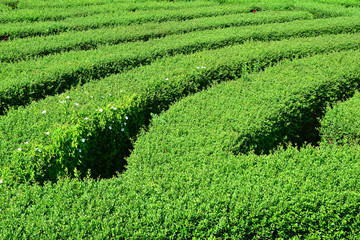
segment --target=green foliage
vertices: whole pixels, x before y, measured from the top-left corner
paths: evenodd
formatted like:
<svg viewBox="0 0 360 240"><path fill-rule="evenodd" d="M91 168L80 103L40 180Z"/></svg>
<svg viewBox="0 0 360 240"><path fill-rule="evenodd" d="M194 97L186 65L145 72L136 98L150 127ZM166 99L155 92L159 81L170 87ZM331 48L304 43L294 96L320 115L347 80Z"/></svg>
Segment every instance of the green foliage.
<svg viewBox="0 0 360 240"><path fill-rule="evenodd" d="M184 4L185 3L175 4L168 3L154 4L153 2L132 4L126 3L110 3L101 5L79 6L73 6L70 8L65 8L61 7L57 8L25 9L19 9L15 11L8 12L0 14L0 23L22 22L24 21L28 22L47 21L58 21L70 18L68 21L75 20L70 17L74 17L76 18L90 16L98 14L112 14L113 16L117 16L127 14L133 10L140 10L138 14L132 14L136 16L149 13L142 10L164 10L193 8L210 6L210 3L201 2L197 2ZM19 1L8 0L2 3L14 9L18 9Z"/></svg>
<svg viewBox="0 0 360 240"><path fill-rule="evenodd" d="M354 0L259 0L170 1L122 0L17 0L0 0L0 117L0 239L322 239L360 239L359 171L358 116L356 110L360 97L358 93L348 101L359 88L360 67L359 8ZM320 141L319 129L323 140L317 148L306 144Z"/></svg>
<svg viewBox="0 0 360 240"><path fill-rule="evenodd" d="M185 12L184 9L170 9L166 11L160 11L152 10L146 11L144 10L120 14L116 12L112 13L95 14L94 16L68 18L61 21L57 21L35 22L31 24L17 23L11 23L3 24L0 30L0 36L10 36L12 39L20 37L21 38L40 35L42 36L55 34L72 30L80 31L84 30L123 25L139 24L149 22L163 22L171 20L175 20L180 21L202 17L219 16L223 15L248 12L249 7L248 5L242 6L235 6L231 5L227 6L189 7L187 7ZM53 14L53 10L49 10L52 14Z"/></svg>
<svg viewBox="0 0 360 240"><path fill-rule="evenodd" d="M145 42L138 42L100 47L95 50L83 51L72 51L56 55L52 55L42 58L12 64L8 63L1 64L0 73L1 80L0 91L0 114L5 112L10 107L28 104L33 100L41 99L48 95L56 94L79 84L85 83L93 79L97 79L135 67L148 64L160 57L182 53L189 53L205 49L213 49L244 42L248 40L258 40L263 41L280 40L285 38L315 36L326 34L337 34L349 32L357 32L360 28L360 22L358 17L341 17L336 18L309 20L301 20L280 24L276 23L257 26L235 27L197 32L179 35L173 35L160 39L156 39Z"/></svg>
<svg viewBox="0 0 360 240"><path fill-rule="evenodd" d="M360 140L360 115L359 111L360 101L360 94L356 93L354 97L347 101L339 103L332 108L329 107L327 113L321 121L321 127L320 131L322 138L324 144L330 143L345 144L358 144Z"/></svg>
<svg viewBox="0 0 360 240"><path fill-rule="evenodd" d="M157 162L158 156L176 153L176 156L186 155L190 150L199 154L198 159L201 159L202 155L211 155L221 151L230 152L236 155L253 151L258 154L268 153L280 144L313 142L318 140L315 129L318 125L318 118L324 115L326 105L351 96L359 86L360 80L359 51L346 51L338 53L333 53L326 55L318 55L307 59L292 61L285 61L276 66L258 74L248 75L246 78L220 85L187 98L171 107L168 113L156 120L152 129L144 142L139 140L135 149L135 155L141 155L137 161L147 161L146 154L151 154L151 159Z"/></svg>
<svg viewBox="0 0 360 240"><path fill-rule="evenodd" d="M291 11L275 12L270 11L266 12L261 12L255 15L246 13L244 14L236 14L214 17L206 17L183 21L169 21L162 23L145 23L140 25L122 26L110 28L104 28L78 32L72 31L53 36L18 39L4 43L0 45L0 62L8 62L27 59L30 57L47 55L64 51L75 50L89 50L105 44L111 45L125 42L141 40L147 40L154 38L164 37L168 35L183 33L202 30L229 27L234 26L257 25L277 22L281 23L295 20L306 19L312 19L312 15L305 12L289 12Z"/></svg>
<svg viewBox="0 0 360 240"><path fill-rule="evenodd" d="M35 102L25 108L10 111L7 115L0 118L1 176L9 182L12 180L21 182L30 180L35 181L56 180L59 175L63 175L65 168L71 174L76 166L84 176L88 168L92 169L93 177L101 176L108 177L121 170L125 164L123 159L129 152L131 145L131 139L135 137L140 127L147 123L151 113L158 113L167 108L170 104L189 93L196 92L218 82L235 79L248 71L258 71L268 66L287 58L294 58L337 50L358 48L360 40L357 35L342 34L342 35L295 39L264 43L260 42L252 42L241 45L229 47L217 50L210 50L188 56L181 55L170 58L165 58L150 65L138 68L120 75L106 78L101 81L89 83L58 96L48 97L42 101ZM128 115L127 125L124 125L124 114ZM63 159L60 165L53 162ZM99 115L99 109L104 110ZM84 138L86 142L80 142ZM40 148L42 152L36 152ZM21 151L16 150L21 147Z"/></svg>
<svg viewBox="0 0 360 240"><path fill-rule="evenodd" d="M83 181L64 179L55 184L50 184L30 186L26 184L21 185L16 188L8 188L4 185L0 185L0 218L0 238L7 239L39 238L54 239L81 239L88 238L101 239L122 238L175 239L232 239L276 239L324 239L359 238L359 185L360 167L358 162L360 149L358 145L353 147L326 147L322 149L307 148L300 151L290 148L285 151L279 151L270 156L256 156L251 154L237 157L220 153L200 158L189 153L185 156L170 157L173 153L157 159L146 156L141 163L132 158L132 163L127 172L117 178L99 181L88 179Z"/></svg>
<svg viewBox="0 0 360 240"><path fill-rule="evenodd" d="M247 13L254 9L260 9L263 11L275 10L280 11L292 10L299 11L308 11L317 18L347 16L359 16L359 11L344 7L318 3L299 1L300 2L265 1L265 2L238 4L230 4L220 5L216 4L208 7L195 7L191 8L187 7L185 12L184 9L161 11L142 11L130 12L120 15L115 13L97 14L92 16L82 17L74 17L58 21L34 22L31 24L25 24L18 22L3 24L0 30L0 38L4 36L10 36L11 39L28 37L42 35L40 36L50 35L73 30L78 31L122 25L141 24L141 23L150 22L180 21L202 17L220 16L228 14ZM52 9L50 13L54 14Z"/></svg>

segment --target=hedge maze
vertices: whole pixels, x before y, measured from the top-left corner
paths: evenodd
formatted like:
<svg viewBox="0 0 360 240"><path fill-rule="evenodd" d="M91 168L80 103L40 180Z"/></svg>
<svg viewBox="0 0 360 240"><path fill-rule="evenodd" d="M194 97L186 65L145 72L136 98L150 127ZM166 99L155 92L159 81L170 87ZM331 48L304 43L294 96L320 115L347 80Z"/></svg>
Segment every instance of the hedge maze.
<svg viewBox="0 0 360 240"><path fill-rule="evenodd" d="M323 239L360 238L360 116L359 112L360 100L360 6L356 0L249 1L245 0L193 1L128 1L116 0L66 1L0 0L0 219L0 239Z"/></svg>

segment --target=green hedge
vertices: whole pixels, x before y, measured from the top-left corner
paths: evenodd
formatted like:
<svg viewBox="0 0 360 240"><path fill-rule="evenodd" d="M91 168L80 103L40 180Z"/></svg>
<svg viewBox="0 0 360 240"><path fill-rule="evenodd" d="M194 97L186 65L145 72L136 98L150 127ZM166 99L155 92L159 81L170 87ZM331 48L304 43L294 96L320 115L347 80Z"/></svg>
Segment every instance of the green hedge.
<svg viewBox="0 0 360 240"><path fill-rule="evenodd" d="M360 85L360 50L356 51L347 51L325 55L320 55L307 59L281 63L276 67L270 68L258 74L254 74L238 81L223 84L184 100L174 105L165 116L159 119L144 141L137 141L138 148L135 147L134 153L144 160L161 158L159 156L177 153L173 156L181 156L191 150L203 154L209 154L221 151L230 152L236 155L253 151L257 154L268 153L279 145L288 143L301 144L306 141L311 142L318 140L316 129L319 124L319 118L323 116L327 104L350 97Z"/></svg>
<svg viewBox="0 0 360 240"><path fill-rule="evenodd" d="M40 9L47 8L69 8L78 6L82 6L84 7L88 6L97 5L99 6L111 3L120 3L125 1L119 0L114 1L112 0L90 0L86 1L70 0L47 1L29 0L21 0L18 5L19 10L20 9L37 9L42 8ZM158 2L151 2L151 4L155 4ZM137 2L133 2L134 5Z"/></svg>
<svg viewBox="0 0 360 240"><path fill-rule="evenodd" d="M315 1L323 3L329 3L333 4L342 5L348 7L359 7L360 5L359 1L355 0L315 0Z"/></svg>
<svg viewBox="0 0 360 240"><path fill-rule="evenodd" d="M356 93L354 97L347 101L338 104L332 108L328 108L325 116L321 121L321 127L320 132L322 137L322 141L326 144L328 143L347 144L358 144L360 140L360 114L359 110L360 102L360 94Z"/></svg>
<svg viewBox="0 0 360 240"><path fill-rule="evenodd" d="M162 11L142 11L130 12L126 14L120 14L116 13L108 14L97 14L92 16L84 17L71 18L59 21L35 22L31 24L13 23L3 24L0 30L0 37L9 35L10 39L41 35L42 36L55 34L72 30L80 31L84 30L123 25L139 24L149 22L163 22L171 20L176 21L174 20L180 21L202 17L219 16L229 14L242 13L249 12L252 5L229 5L224 6L214 5L216 6L205 7L187 8L185 11L181 9Z"/></svg>
<svg viewBox="0 0 360 240"><path fill-rule="evenodd" d="M3 4L0 4L0 12L5 12L5 13L11 10L11 8Z"/></svg>
<svg viewBox="0 0 360 240"><path fill-rule="evenodd" d="M209 7L200 7L192 9L182 10L150 11L147 13L140 14L136 12L123 16L115 14L98 14L93 16L67 19L62 21L54 22L49 21L45 22L35 22L31 24L13 23L3 24L0 30L0 38L9 35L10 39L41 35L44 36L74 30L78 31L120 25L128 25L136 23L155 22L160 22L172 20L179 20L181 21L201 17L219 16L228 14L243 13L249 12L254 9L261 11L274 10L285 10L308 11L317 18L345 16L359 16L359 11L339 6L309 2L260 2L258 3L253 3L225 5L216 5Z"/></svg>
<svg viewBox="0 0 360 240"><path fill-rule="evenodd" d="M87 50L96 48L100 45L109 44L117 44L124 42L142 40L148 40L152 38L158 38L173 34L185 33L194 31L201 30L238 26L252 25L279 22L285 22L302 19L312 19L312 15L306 12L276 12L266 11L255 14L236 14L214 17L206 17L183 21L170 21L162 23L145 23L140 25L122 26L111 28L106 28L77 32L68 32L53 36L18 39L4 43L0 45L0 62L8 62L22 60L26 59L30 57L47 55L64 51L75 50Z"/></svg>
<svg viewBox="0 0 360 240"><path fill-rule="evenodd" d="M128 15L130 11L136 10L134 11L140 10L139 14L135 14L136 17L140 14L146 14L149 12L141 10L167 10L182 9L183 11L189 8L196 8L210 6L213 4L203 2L177 3L158 3L151 2L147 3L135 3L131 4L127 3L110 3L102 5L78 6L73 6L69 8L41 8L41 10L37 9L18 9L0 14L0 23L20 22L27 21L21 24L30 24L30 22L45 21L58 21L73 17L84 17L93 15L98 14L117 14L114 16L123 15ZM69 19L70 22L73 19Z"/></svg>
<svg viewBox="0 0 360 240"><path fill-rule="evenodd" d="M86 175L88 169L92 169L92 176L110 177L116 171L121 171L125 160L118 160L129 154L132 139L136 136L140 127L147 123L151 113L158 113L166 108L173 102L189 93L199 91L213 83L237 78L247 71L258 71L285 58L294 58L345 49L358 49L360 40L357 35L344 34L343 35L284 40L279 42L254 42L222 49L205 51L188 56L177 56L160 60L151 65L138 68L118 76L113 76L98 82L92 82L58 96L50 97L14 111L10 111L6 116L0 117L0 138L1 178L9 182L14 182L54 180L60 175L64 175L67 170L70 175L74 175L74 169L77 168L81 176Z"/></svg>
<svg viewBox="0 0 360 240"><path fill-rule="evenodd" d="M257 26L237 27L232 27L224 29L209 30L179 35L173 35L160 39L156 39L145 42L139 42L109 46L102 46L95 50L75 52L74 51L33 60L11 64L7 63L1 64L0 73L1 82L0 89L0 113L4 113L8 108L27 104L34 100L43 98L47 95L55 94L80 84L141 65L148 64L159 57L181 53L189 53L204 49L213 49L237 43L242 43L248 40L259 40L263 41L278 40L295 36L301 37L314 36L325 34L337 34L349 32L357 32L360 28L360 22L358 17L342 17L336 18L295 21L281 24L277 23Z"/></svg>
<svg viewBox="0 0 360 240"><path fill-rule="evenodd" d="M55 184L46 183L44 186L23 184L15 188L8 188L5 182L0 185L0 238L5 239L140 239L272 239L330 239L359 238L359 196L360 166L359 161L360 146L326 147L321 149L307 148L300 151L290 147L285 151L278 151L268 156L247 155L236 157L223 152L211 155L201 154L192 154L191 148L186 155L169 156L177 153L172 152L160 159L148 154L139 163L136 158L131 158L130 165L127 171L117 178L96 181L91 179L79 180L62 179ZM184 135L184 139L177 138L180 146L189 141Z"/></svg>

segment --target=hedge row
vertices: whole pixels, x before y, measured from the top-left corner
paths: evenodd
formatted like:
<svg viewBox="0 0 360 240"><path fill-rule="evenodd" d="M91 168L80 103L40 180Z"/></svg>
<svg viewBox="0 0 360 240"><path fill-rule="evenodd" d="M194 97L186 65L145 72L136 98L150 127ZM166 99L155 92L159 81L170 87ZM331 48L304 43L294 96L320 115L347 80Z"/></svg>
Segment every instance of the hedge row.
<svg viewBox="0 0 360 240"><path fill-rule="evenodd" d="M0 116L0 137L1 179L10 184L16 182L56 180L58 176L65 175L66 171L72 176L76 167L79 175L84 176L90 168L93 176L110 177L117 171L121 171L125 163L123 158L128 155L132 145L131 141L137 134L141 126L147 123L152 113L158 113L166 108L173 102L191 92L196 92L213 83L237 78L247 71L258 71L285 58L293 58L338 50L358 49L360 40L357 34L353 35L343 35L285 40L278 42L254 42L222 49L206 51L188 56L179 56L161 59L151 65L138 68L120 75L106 78L101 81L89 83L60 95L48 98L17 110L11 111L5 116Z"/></svg>
<svg viewBox="0 0 360 240"><path fill-rule="evenodd" d="M250 75L237 81L219 85L213 88L187 98L175 104L165 113L154 119L147 133L138 138L133 152L128 160L127 175L135 183L122 182L132 186L130 191L143 192L135 201L132 196L127 195L129 205L135 206L139 213L136 217L130 214L125 217L122 231L144 234L148 237L171 238L206 238L275 239L332 238L336 239L348 237L354 239L360 237L359 228L360 213L358 176L360 163L359 146L351 147L326 147L322 149L307 148L299 152L291 147L286 152L276 151L268 156L241 155L235 156L240 152L247 152L251 149L266 149L275 147L274 142L291 141L303 136L310 129L306 129L323 112L327 103L348 97L360 85L360 51L347 51L282 63L261 73ZM140 187L133 191L134 185L147 185L149 189ZM139 231L135 231L135 226L141 226ZM148 225L150 221L155 223Z"/></svg>
<svg viewBox="0 0 360 240"><path fill-rule="evenodd" d="M214 5L209 3L201 2L179 3L160 3L149 2L145 3L111 3L98 6L99 5L83 6L74 6L70 8L42 8L39 12L39 9L19 9L2 13L0 13L0 23L20 22L25 21L27 25L29 22L46 21L58 21L63 20L67 18L74 17L84 17L93 15L98 14L107 14L116 13L116 16L121 15L128 15L130 11L135 11L139 10L141 11L134 16L138 16L145 13L148 13L140 10L168 10L180 9L184 11L185 9L202 7Z"/></svg>
<svg viewBox="0 0 360 240"><path fill-rule="evenodd" d="M110 28L104 28L78 32L68 32L53 36L18 39L0 44L0 62L8 62L22 60L30 57L47 55L63 51L76 50L87 50L95 48L100 45L108 44L110 45L124 42L142 40L148 40L152 38L158 38L173 34L185 33L200 30L220 28L234 26L241 26L257 24L261 24L279 22L285 22L302 19L312 19L312 15L306 12L276 12L266 11L257 13L256 15L247 13L243 14L233 14L224 16L199 18L180 22L176 21L170 21L162 23L148 23L132 26L121 26Z"/></svg>
<svg viewBox="0 0 360 240"><path fill-rule="evenodd" d="M355 0L315 0L315 1L324 3L328 3L335 4L340 5L338 4L348 7L359 7L360 5L359 1Z"/></svg>
<svg viewBox="0 0 360 240"><path fill-rule="evenodd" d="M334 76L341 76L340 71L359 72L359 52L344 52L344 53L318 57L286 63L258 75L247 77L248 83L240 81L220 86L186 99L173 106L169 111L154 120L149 133L141 136L130 159L127 171L116 178L96 181L91 179L79 180L60 179L56 184L47 183L43 186L24 184L14 188L7 187L5 179L0 185L0 237L4 239L110 239L114 238L125 239L216 239L328 239L359 238L359 212L360 150L360 146L325 146L321 149L309 147L299 150L289 147L285 151L279 150L270 155L257 156L253 154L235 156L228 151L228 146L232 144L233 134L227 135L221 132L234 133L239 122L227 110L240 113L242 106L238 96L246 94L251 88L255 92L255 82L272 83L283 88L268 88L274 92L287 91L277 73L291 81L301 75L307 80L303 67L310 67L309 74L316 84L320 83L323 75L328 76L328 70L335 72L333 67L340 67ZM298 86L313 88L310 81L307 87L301 82L294 82L293 90ZM198 114L182 107L192 107L193 103L198 106ZM214 107L208 101L214 99L215 106L218 99L225 105ZM258 93L255 101L261 99L263 93L269 96L267 89ZM249 116L244 124L253 122ZM229 91L232 86L237 93ZM197 99L204 103L202 108ZM216 112L212 112L207 107L213 108ZM313 65L323 68L317 70ZM194 119L201 120L201 125ZM195 128L200 125L200 131ZM229 93L233 98L227 97Z"/></svg>
<svg viewBox="0 0 360 240"><path fill-rule="evenodd" d="M319 118L324 115L325 109L327 104L350 97L360 85L360 51L356 50L317 56L307 59L281 63L276 67L268 69L261 73L252 75L240 80L220 85L175 104L167 114L157 121L146 140L137 142L139 150L135 147L134 153L144 160L161 158L160 156L174 153L178 156L185 155L190 149L200 154L215 153L220 151L231 152L236 155L253 151L257 154L267 153L279 145L289 142L299 144L319 139L315 130L319 123ZM185 141L180 146L178 141ZM148 158L144 157L146 152Z"/></svg>
<svg viewBox="0 0 360 240"><path fill-rule="evenodd" d="M13 189L0 185L0 238L5 239L197 239L338 239L359 239L359 196L360 166L359 161L360 146L331 147L327 146L321 149L308 148L298 151L292 148L266 156L245 155L239 157L223 154L202 157L180 156L169 161L160 158L156 165L153 159L148 159L147 164L141 163L134 167L135 163L122 175L117 178L99 181L88 179L83 181L64 179L55 184L50 184L30 186L25 184Z"/></svg>
<svg viewBox="0 0 360 240"><path fill-rule="evenodd" d="M110 46L102 46L95 50L76 52L69 52L28 61L11 64L1 64L0 78L2 78L0 89L0 112L3 113L10 107L28 104L33 100L40 99L48 95L59 93L74 86L115 73L140 65L148 64L158 57L180 53L188 53L204 49L212 49L246 41L251 39L265 41L278 40L295 36L301 37L314 36L325 34L336 34L350 32L357 32L360 28L360 22L358 17L342 17L336 18L296 21L281 24L277 23L258 26L238 27L232 27L224 29L209 30L179 35L174 35L159 39L151 40L144 43L139 42Z"/></svg>
<svg viewBox="0 0 360 240"><path fill-rule="evenodd" d="M181 10L169 10L165 13L161 11L156 12L150 11L147 13L140 14L136 12L124 16L116 14L99 14L92 16L67 19L62 21L54 22L49 21L45 22L35 22L31 24L15 23L3 24L0 30L0 38L7 36L11 39L42 35L49 35L72 30L85 30L120 25L127 25L135 23L156 22L160 22L172 20L184 20L202 17L218 16L222 15L249 12L255 9L259 11L270 10L291 10L308 11L317 18L344 16L359 16L359 11L343 7L325 4L321 4L309 2L261 2L256 4L251 3L232 5L217 5L208 7L189 9L185 11Z"/></svg>
<svg viewBox="0 0 360 240"><path fill-rule="evenodd" d="M101 6L102 5L113 3L121 3L125 1L119 0L114 1L112 0L90 0L86 1L70 0L47 1L29 0L22 0L18 2L17 8L20 9L30 9L57 8L69 8L79 6L83 6L83 7L95 5ZM150 2L153 4L160 3L158 2ZM133 2L134 5L138 2ZM161 3L164 4L164 2Z"/></svg>
<svg viewBox="0 0 360 240"><path fill-rule="evenodd" d="M83 17L71 18L59 21L35 22L31 24L13 23L3 24L0 30L0 37L5 36L9 36L10 39L41 35L43 36L56 34L60 32L64 32L74 30L79 31L104 27L123 25L137 24L149 22L162 22L171 20L175 21L175 20L179 21L201 17L219 16L222 15L249 12L252 5L228 5L222 6L218 5L207 7L187 8L186 11L179 9L163 11L141 11L131 12L124 14L115 13L99 14L87 17Z"/></svg>
<svg viewBox="0 0 360 240"><path fill-rule="evenodd" d="M354 97L347 101L338 104L332 108L328 108L327 113L321 121L321 127L320 132L322 137L322 141L326 144L327 143L348 144L360 144L360 114L359 110L360 102L360 94L356 93Z"/></svg>

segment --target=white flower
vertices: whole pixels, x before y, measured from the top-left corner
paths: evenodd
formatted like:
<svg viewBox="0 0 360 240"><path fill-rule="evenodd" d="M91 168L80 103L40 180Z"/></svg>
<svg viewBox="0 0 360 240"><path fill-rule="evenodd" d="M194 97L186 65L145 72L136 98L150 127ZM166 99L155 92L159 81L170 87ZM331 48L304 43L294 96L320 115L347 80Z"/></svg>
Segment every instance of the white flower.
<svg viewBox="0 0 360 240"><path fill-rule="evenodd" d="M201 68L199 67L198 65L197 69Z"/></svg>
<svg viewBox="0 0 360 240"><path fill-rule="evenodd" d="M112 128L110 125L109 127L110 131Z"/></svg>
<svg viewBox="0 0 360 240"><path fill-rule="evenodd" d="M82 150L81 149L78 150L81 154Z"/></svg>
<svg viewBox="0 0 360 240"><path fill-rule="evenodd" d="M17 149L18 151L22 151L22 149L20 148Z"/></svg>
<svg viewBox="0 0 360 240"><path fill-rule="evenodd" d="M124 125L126 126L127 124L125 121Z"/></svg>
<svg viewBox="0 0 360 240"><path fill-rule="evenodd" d="M128 120L128 116L125 116L125 119Z"/></svg>
<svg viewBox="0 0 360 240"><path fill-rule="evenodd" d="M104 98L104 96L101 97Z"/></svg>
<svg viewBox="0 0 360 240"><path fill-rule="evenodd" d="M100 112L103 112L103 109L99 109Z"/></svg>
<svg viewBox="0 0 360 240"><path fill-rule="evenodd" d="M46 135L49 135L49 132L45 132Z"/></svg>
<svg viewBox="0 0 360 240"><path fill-rule="evenodd" d="M165 80L168 80L168 78L165 78Z"/></svg>
<svg viewBox="0 0 360 240"><path fill-rule="evenodd" d="M120 90L120 92L123 92L123 90Z"/></svg>
<svg viewBox="0 0 360 240"><path fill-rule="evenodd" d="M75 103L76 106L79 106L79 103Z"/></svg>
<svg viewBox="0 0 360 240"><path fill-rule="evenodd" d="M4 183L2 182L4 181L0 179L0 184Z"/></svg>
<svg viewBox="0 0 360 240"><path fill-rule="evenodd" d="M124 131L124 128L121 128L121 131Z"/></svg>
<svg viewBox="0 0 360 240"><path fill-rule="evenodd" d="M44 110L43 109L42 114L45 114L46 112L46 110Z"/></svg>
<svg viewBox="0 0 360 240"><path fill-rule="evenodd" d="M85 116L85 120L88 120L90 118L86 117Z"/></svg>
<svg viewBox="0 0 360 240"><path fill-rule="evenodd" d="M66 103L65 99L64 101L60 101L60 103L63 103L61 104Z"/></svg>
<svg viewBox="0 0 360 240"><path fill-rule="evenodd" d="M69 96L65 97L68 99L71 97Z"/></svg>
<svg viewBox="0 0 360 240"><path fill-rule="evenodd" d="M111 96L111 94L108 95Z"/></svg>
<svg viewBox="0 0 360 240"><path fill-rule="evenodd" d="M28 141L24 143L26 144L30 143L28 142Z"/></svg>
<svg viewBox="0 0 360 240"><path fill-rule="evenodd" d="M90 97L93 98L93 96Z"/></svg>
<svg viewBox="0 0 360 240"><path fill-rule="evenodd" d="M80 140L83 142L85 142L85 139L83 138Z"/></svg>
<svg viewBox="0 0 360 240"><path fill-rule="evenodd" d="M41 152L41 149L38 149L38 152Z"/></svg>

